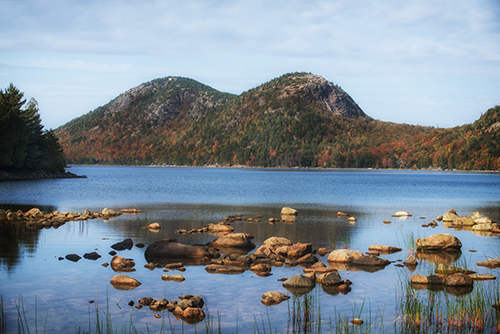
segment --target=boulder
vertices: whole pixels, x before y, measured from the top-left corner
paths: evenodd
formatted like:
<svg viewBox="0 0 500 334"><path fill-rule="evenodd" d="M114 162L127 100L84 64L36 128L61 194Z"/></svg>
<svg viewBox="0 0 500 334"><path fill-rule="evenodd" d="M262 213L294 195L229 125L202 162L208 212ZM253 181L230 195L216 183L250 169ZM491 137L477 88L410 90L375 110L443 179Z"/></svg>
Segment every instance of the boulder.
<svg viewBox="0 0 500 334"><path fill-rule="evenodd" d="M352 260L352 265L362 267L384 267L390 264L390 260L383 259L373 255L362 255L364 256L358 258L353 261Z"/></svg>
<svg viewBox="0 0 500 334"><path fill-rule="evenodd" d="M443 233L441 234L432 235L426 238L420 238L415 240L417 251L458 251L462 248L462 244L458 238L450 234Z"/></svg>
<svg viewBox="0 0 500 334"><path fill-rule="evenodd" d="M301 257L296 260L299 265L310 265L318 262L318 259L311 253L310 253Z"/></svg>
<svg viewBox="0 0 500 334"><path fill-rule="evenodd" d="M220 265L216 264L213 264L206 266L205 269L208 273L219 274L239 274L244 273L246 269L244 267L236 266Z"/></svg>
<svg viewBox="0 0 500 334"><path fill-rule="evenodd" d="M328 262L334 262L349 263L363 256L363 253L359 251L350 250L346 249L337 249L339 250L334 250L329 254L328 258Z"/></svg>
<svg viewBox="0 0 500 334"><path fill-rule="evenodd" d="M500 268L500 258L494 258L492 259L488 259L482 262L478 262L477 265L479 266L483 266L492 269L496 268Z"/></svg>
<svg viewBox="0 0 500 334"><path fill-rule="evenodd" d="M110 282L113 286L115 289L124 290L128 290L136 288L137 286L141 285L141 283L135 279L125 275L117 275L112 278Z"/></svg>
<svg viewBox="0 0 500 334"><path fill-rule="evenodd" d="M79 255L75 254L69 254L65 256L66 259L73 262L77 262L82 258Z"/></svg>
<svg viewBox="0 0 500 334"><path fill-rule="evenodd" d="M267 274L271 272L272 268L269 264L261 263L253 265L250 268L250 270L256 273L265 273Z"/></svg>
<svg viewBox="0 0 500 334"><path fill-rule="evenodd" d="M461 217L455 218L452 223L453 226L473 226L475 223L473 219L471 217L467 216L463 216Z"/></svg>
<svg viewBox="0 0 500 334"><path fill-rule="evenodd" d="M323 286L329 286L338 285L342 283L342 280L337 270L325 273L324 273L320 275L316 278L316 282L322 285Z"/></svg>
<svg viewBox="0 0 500 334"><path fill-rule="evenodd" d="M113 270L113 271L118 272L129 272L134 271L136 270L132 267L136 266L132 259L127 259L117 255L112 258L111 263L110 263Z"/></svg>
<svg viewBox="0 0 500 334"><path fill-rule="evenodd" d="M450 210L444 214L443 213L442 220L444 222L453 222L455 219L460 218L456 213L457 212L453 209Z"/></svg>
<svg viewBox="0 0 500 334"><path fill-rule="evenodd" d="M350 217L346 219L348 220L347 221L352 223L356 222L356 218L354 217Z"/></svg>
<svg viewBox="0 0 500 334"><path fill-rule="evenodd" d="M494 222L488 217L480 217L475 219L474 218L474 223L477 224L491 224Z"/></svg>
<svg viewBox="0 0 500 334"><path fill-rule="evenodd" d="M159 240L152 243L148 246L145 252L146 258L190 258L194 259L209 258L217 258L220 256L219 252L212 247L204 246L194 246L181 244L177 242L171 242Z"/></svg>
<svg viewBox="0 0 500 334"><path fill-rule="evenodd" d="M150 310L155 311L153 312L158 312L166 308L167 304L168 304L168 300L164 299L159 299L161 300L154 301L151 303L149 305Z"/></svg>
<svg viewBox="0 0 500 334"><path fill-rule="evenodd" d="M465 274L461 273L456 273L446 277L445 284L445 286L450 287L455 287L472 286L473 284L473 279L469 276Z"/></svg>
<svg viewBox="0 0 500 334"><path fill-rule="evenodd" d="M234 229L234 228L224 222L221 222L217 224L209 224L208 227L208 231L212 233L217 233L221 234L228 233L233 233Z"/></svg>
<svg viewBox="0 0 500 334"><path fill-rule="evenodd" d="M315 251L315 253L321 256L322 256L326 255L330 253L330 251L325 248L319 248L319 249Z"/></svg>
<svg viewBox="0 0 500 334"><path fill-rule="evenodd" d="M399 211L397 212L393 215L391 216L396 217L408 217L412 216L409 212L403 211Z"/></svg>
<svg viewBox="0 0 500 334"><path fill-rule="evenodd" d="M401 251L402 249L397 247L391 246L373 245L372 245L367 248L371 251L376 251L384 253L393 253Z"/></svg>
<svg viewBox="0 0 500 334"><path fill-rule="evenodd" d="M414 267L418 265L418 263L414 255L410 255L403 263L405 265L409 267Z"/></svg>
<svg viewBox="0 0 500 334"><path fill-rule="evenodd" d="M83 257L86 259L92 260L96 260L102 256L100 255L96 252L92 252L90 253L85 253Z"/></svg>
<svg viewBox="0 0 500 334"><path fill-rule="evenodd" d="M159 223L152 223L148 225L147 228L151 230L159 230L161 227Z"/></svg>
<svg viewBox="0 0 500 334"><path fill-rule="evenodd" d="M297 274L288 279L283 282L283 286L286 288L308 288L312 289L315 285L313 281L303 275L299 274Z"/></svg>
<svg viewBox="0 0 500 334"><path fill-rule="evenodd" d="M441 263L435 268L435 273L439 274L443 274L446 276L451 275L456 273L460 273L468 275L470 274L474 274L475 272L470 270L450 265Z"/></svg>
<svg viewBox="0 0 500 334"><path fill-rule="evenodd" d="M149 297L144 297L142 298L138 301L139 304L144 306L148 306L156 301L153 298Z"/></svg>
<svg viewBox="0 0 500 334"><path fill-rule="evenodd" d="M207 243L207 246L218 248L240 248L250 250L255 248L255 244L251 241L248 235L244 233L233 233L222 236L218 237L218 238L211 242Z"/></svg>
<svg viewBox="0 0 500 334"><path fill-rule="evenodd" d="M108 208L104 208L101 213L101 214L104 218L113 217L120 215L121 213Z"/></svg>
<svg viewBox="0 0 500 334"><path fill-rule="evenodd" d="M292 245L292 243L289 239L282 237L270 237L263 242L264 245L271 246L288 246Z"/></svg>
<svg viewBox="0 0 500 334"><path fill-rule="evenodd" d="M262 304L263 304L267 306L276 305L280 303L285 300L288 300L290 297L284 294L283 293L270 291L271 292L267 292L262 295Z"/></svg>
<svg viewBox="0 0 500 334"><path fill-rule="evenodd" d="M181 274L173 275L164 274L161 278L165 281L170 281L183 282L185 279Z"/></svg>
<svg viewBox="0 0 500 334"><path fill-rule="evenodd" d="M275 254L273 249L271 246L263 244L262 246L255 250L254 254L260 255L264 255L269 256L272 254Z"/></svg>
<svg viewBox="0 0 500 334"><path fill-rule="evenodd" d="M297 259L302 257L306 255L307 254L312 253L312 244L310 243L297 243L290 246L287 246L287 254L286 256L293 259Z"/></svg>
<svg viewBox="0 0 500 334"><path fill-rule="evenodd" d="M423 284L428 285L441 286L445 284L445 276L440 274L436 274L436 275L425 276L421 275L412 275L410 279L411 283L414 284Z"/></svg>
<svg viewBox="0 0 500 334"><path fill-rule="evenodd" d="M475 281L493 280L496 280L496 277L492 275L488 274L471 274L473 275L468 275Z"/></svg>
<svg viewBox="0 0 500 334"><path fill-rule="evenodd" d="M292 208L288 207L283 207L281 211L281 215L283 216L294 215L292 216L298 215L298 211Z"/></svg>
<svg viewBox="0 0 500 334"><path fill-rule="evenodd" d="M471 230L474 232L490 232L499 227L498 226L496 223L480 223L473 226L472 226Z"/></svg>
<svg viewBox="0 0 500 334"><path fill-rule="evenodd" d="M114 250L121 251L126 249L130 250L133 246L133 242L131 238L128 238L121 242L116 243L111 246Z"/></svg>
<svg viewBox="0 0 500 334"><path fill-rule="evenodd" d="M205 316L204 312L202 309L198 308L188 307L183 312L181 316L182 320L188 324L193 324L198 323L204 320Z"/></svg>

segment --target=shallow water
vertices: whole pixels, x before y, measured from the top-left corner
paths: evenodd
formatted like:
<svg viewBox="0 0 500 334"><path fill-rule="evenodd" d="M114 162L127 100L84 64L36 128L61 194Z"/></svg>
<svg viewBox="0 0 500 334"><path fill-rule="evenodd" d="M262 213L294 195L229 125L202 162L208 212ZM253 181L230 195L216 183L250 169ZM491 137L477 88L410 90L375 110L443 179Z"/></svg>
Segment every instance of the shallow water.
<svg viewBox="0 0 500 334"><path fill-rule="evenodd" d="M95 327L95 304L89 304L90 300L98 301L101 318L108 307L114 326L129 325L131 317L136 328L143 332L158 330L164 320L168 329L174 326L177 332L204 332L206 324L188 325L165 312L160 320L153 317L155 313L146 308L137 310L126 305L130 301L146 297L174 299L183 294L201 295L206 302L205 310L223 332L254 332L255 326L275 329L279 332L286 332L290 302L268 307L261 304L261 295L268 291L278 291L291 295L277 279L303 272L303 267L273 268L271 277L260 277L249 271L236 275L208 274L202 266L187 266L182 283L161 281L162 271L145 269L144 249L135 248L119 252L121 256L134 259L137 271L129 274L143 284L130 291L116 290L108 282L116 273L100 264L111 261L110 245L128 238L147 244L159 239L176 237L179 242L190 244L205 243L216 238L210 234L176 235L176 229L189 229L220 221L229 215L241 214L246 217L262 216L261 222L237 222L230 224L238 231L252 234L257 248L270 236L284 236L295 242L311 242L314 249L322 247L348 248L365 252L372 243L402 247L402 252L380 256L392 261L403 260L409 255L408 236L412 234L416 238L444 232L455 235L463 242L462 255L456 261L467 264L472 270L498 275L498 270L487 270L474 264L489 257L500 257L499 236L482 236L443 227L429 228L421 227L450 209L455 208L460 216L478 211L500 222L500 173L488 173L354 170L276 170L254 169L77 166L70 169L73 173L88 175L87 179L42 180L0 183L0 202L3 208L37 205L46 211L101 211L105 206L113 209L138 208L143 213L123 215L106 221L99 219L82 222L69 222L57 229L44 229L24 237L0 236L0 288L9 331L17 331L17 305L24 305L28 322L34 329L35 305L38 330L45 325L48 333L73 331L77 328L86 331ZM353 281L352 290L349 294L330 295L318 285L310 294L319 300L325 333L331 330L327 323L338 311L351 318L364 304L362 316L375 318L378 309L383 310L383 319L377 319L387 331L392 332L396 311L395 301L401 281L413 274L406 268L390 265L376 272L340 270L341 278ZM267 223L268 217L278 217L282 206L290 206L300 211L295 223ZM102 257L95 261L82 259L76 263L57 259L71 253L82 254L97 251ZM427 275L434 265L430 259L422 261L415 272ZM157 234L141 227L157 221L162 227ZM337 211L347 212L358 220L350 225L344 217L337 217ZM399 210L409 211L414 216L404 219L390 217ZM391 220L392 224L382 224L385 219ZM318 258L326 264L327 256Z"/></svg>

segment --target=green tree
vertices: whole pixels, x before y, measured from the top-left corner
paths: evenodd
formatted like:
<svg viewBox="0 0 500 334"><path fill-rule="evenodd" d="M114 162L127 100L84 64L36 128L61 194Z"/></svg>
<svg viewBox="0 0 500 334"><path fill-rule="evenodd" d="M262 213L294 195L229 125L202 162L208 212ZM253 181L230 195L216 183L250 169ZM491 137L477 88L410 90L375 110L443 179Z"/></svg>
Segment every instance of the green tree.
<svg viewBox="0 0 500 334"><path fill-rule="evenodd" d="M24 98L24 94L11 83L8 88L0 91L0 168L15 170L44 170L48 172L63 172L65 165L63 152L57 138L52 130L44 132L39 113L38 104L33 97L27 104Z"/></svg>

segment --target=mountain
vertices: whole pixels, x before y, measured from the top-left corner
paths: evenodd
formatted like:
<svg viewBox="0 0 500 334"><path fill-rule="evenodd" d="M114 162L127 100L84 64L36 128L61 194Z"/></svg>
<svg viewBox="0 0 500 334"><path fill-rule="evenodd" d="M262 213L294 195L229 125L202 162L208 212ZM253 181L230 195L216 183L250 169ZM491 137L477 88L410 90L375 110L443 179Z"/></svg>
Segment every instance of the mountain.
<svg viewBox="0 0 500 334"><path fill-rule="evenodd" d="M236 165L270 167L399 168L500 169L498 107L489 109L476 123L450 129L441 129L379 121L367 116L350 96L338 86L319 76L306 73L288 73L238 95L223 93L191 79L178 77L167 77L142 84L122 94L108 103L56 129L56 133L64 150L68 164L91 164L192 165L196 166L215 165L227 166Z"/></svg>

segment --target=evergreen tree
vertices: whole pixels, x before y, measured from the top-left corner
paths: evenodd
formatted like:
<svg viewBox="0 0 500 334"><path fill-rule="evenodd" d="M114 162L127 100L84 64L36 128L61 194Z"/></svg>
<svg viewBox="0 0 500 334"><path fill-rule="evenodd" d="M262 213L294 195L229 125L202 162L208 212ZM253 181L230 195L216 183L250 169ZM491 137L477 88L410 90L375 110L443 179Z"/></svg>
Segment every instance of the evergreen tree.
<svg viewBox="0 0 500 334"><path fill-rule="evenodd" d="M48 172L64 172L65 161L62 149L53 131L44 131L39 114L38 103L32 98L27 104L23 94L11 83L8 88L0 91L0 168L12 170L27 170L31 171L40 170L44 170Z"/></svg>

